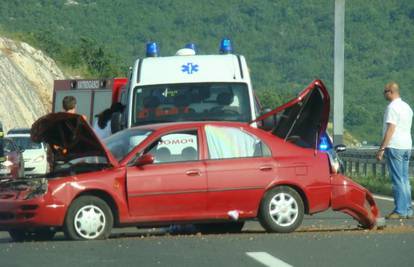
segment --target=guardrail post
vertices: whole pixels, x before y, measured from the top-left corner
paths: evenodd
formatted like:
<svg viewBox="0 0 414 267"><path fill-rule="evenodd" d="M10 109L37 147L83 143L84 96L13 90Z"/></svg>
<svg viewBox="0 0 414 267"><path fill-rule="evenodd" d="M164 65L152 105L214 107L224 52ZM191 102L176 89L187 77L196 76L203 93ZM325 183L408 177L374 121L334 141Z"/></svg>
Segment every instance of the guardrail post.
<svg viewBox="0 0 414 267"><path fill-rule="evenodd" d="M350 159L348 169L349 174L352 174L352 167L353 163Z"/></svg>
<svg viewBox="0 0 414 267"><path fill-rule="evenodd" d="M385 163L381 163L381 174L384 179L386 176L386 164Z"/></svg>
<svg viewBox="0 0 414 267"><path fill-rule="evenodd" d="M346 158L344 161L343 159L343 165L345 173L347 173L347 162L348 162Z"/></svg>
<svg viewBox="0 0 414 267"><path fill-rule="evenodd" d="M376 163L373 163L372 166L372 173L374 177L376 177L377 169Z"/></svg>
<svg viewBox="0 0 414 267"><path fill-rule="evenodd" d="M361 174L360 173L359 162L358 160L355 164L355 170L357 175Z"/></svg>
<svg viewBox="0 0 414 267"><path fill-rule="evenodd" d="M365 161L363 164L363 173L366 178L367 175L367 164Z"/></svg>

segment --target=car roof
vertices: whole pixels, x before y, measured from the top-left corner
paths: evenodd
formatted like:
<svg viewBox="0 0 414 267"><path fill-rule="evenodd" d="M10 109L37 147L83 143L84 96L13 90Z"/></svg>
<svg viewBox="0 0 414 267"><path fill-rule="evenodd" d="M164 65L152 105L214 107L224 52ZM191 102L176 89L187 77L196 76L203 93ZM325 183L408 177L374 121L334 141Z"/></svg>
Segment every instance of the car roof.
<svg viewBox="0 0 414 267"><path fill-rule="evenodd" d="M158 130L172 130L176 129L178 130L182 128L201 127L207 125L225 126L232 127L250 127L249 123L243 122L239 122L217 121L191 121L189 122L173 122L163 123L151 124L139 126L132 127L131 129L141 129L157 131Z"/></svg>
<svg viewBox="0 0 414 267"><path fill-rule="evenodd" d="M14 129L10 129L7 133L7 135L14 134L29 134L30 136L30 128L12 128Z"/></svg>
<svg viewBox="0 0 414 267"><path fill-rule="evenodd" d="M21 137L30 138L30 134L26 133L9 133L5 136L11 138Z"/></svg>

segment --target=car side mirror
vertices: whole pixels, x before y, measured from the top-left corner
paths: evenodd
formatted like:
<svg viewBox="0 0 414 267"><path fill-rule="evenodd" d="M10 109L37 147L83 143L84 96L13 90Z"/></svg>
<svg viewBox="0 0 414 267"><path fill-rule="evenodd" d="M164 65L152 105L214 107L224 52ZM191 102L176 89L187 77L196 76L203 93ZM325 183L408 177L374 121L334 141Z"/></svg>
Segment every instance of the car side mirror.
<svg viewBox="0 0 414 267"><path fill-rule="evenodd" d="M262 130L268 131L274 128L274 123L275 121L274 116L270 116L261 121L261 124L259 128L264 129ZM271 111L271 109L269 108L265 108L261 113L261 115L263 115Z"/></svg>
<svg viewBox="0 0 414 267"><path fill-rule="evenodd" d="M151 154L144 154L135 161L135 166L141 166L151 164L155 163L154 162L154 156Z"/></svg>
<svg viewBox="0 0 414 267"><path fill-rule="evenodd" d="M342 144L338 144L340 145L336 145L334 148L337 153L343 152L346 151L346 146Z"/></svg>
<svg viewBox="0 0 414 267"><path fill-rule="evenodd" d="M111 130L112 134L117 132L123 129L122 121L122 113L120 112L114 112L111 117Z"/></svg>

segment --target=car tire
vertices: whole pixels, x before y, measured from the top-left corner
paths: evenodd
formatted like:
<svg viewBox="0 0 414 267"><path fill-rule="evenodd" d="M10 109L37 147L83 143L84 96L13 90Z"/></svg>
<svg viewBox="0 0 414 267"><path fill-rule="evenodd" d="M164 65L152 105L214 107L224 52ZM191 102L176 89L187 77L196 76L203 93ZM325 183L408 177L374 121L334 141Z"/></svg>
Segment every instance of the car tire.
<svg viewBox="0 0 414 267"><path fill-rule="evenodd" d="M200 232L204 234L212 234L233 233L240 233L245 223L246 222L225 222L221 223L209 223L197 224L196 227L197 231Z"/></svg>
<svg viewBox="0 0 414 267"><path fill-rule="evenodd" d="M38 241L48 241L53 239L56 233L57 232L49 228L40 228L33 231L33 240Z"/></svg>
<svg viewBox="0 0 414 267"><path fill-rule="evenodd" d="M108 238L111 232L113 224L113 215L111 209L105 201L95 196L81 196L73 201L67 212L64 225L64 232L66 237L73 240L87 240L104 239Z"/></svg>
<svg viewBox="0 0 414 267"><path fill-rule="evenodd" d="M22 242L30 240L30 234L27 230L23 229L12 229L8 231L10 236L14 242Z"/></svg>
<svg viewBox="0 0 414 267"><path fill-rule="evenodd" d="M55 231L50 229L51 228L39 228L34 230L18 229L12 229L8 231L10 236L11 237L13 241L17 242L32 241L47 241L52 240L56 232Z"/></svg>
<svg viewBox="0 0 414 267"><path fill-rule="evenodd" d="M272 189L266 193L260 205L259 220L263 228L268 232L287 233L292 232L300 226L302 222L304 214L304 206L302 198L297 191L290 187L286 186L281 186Z"/></svg>

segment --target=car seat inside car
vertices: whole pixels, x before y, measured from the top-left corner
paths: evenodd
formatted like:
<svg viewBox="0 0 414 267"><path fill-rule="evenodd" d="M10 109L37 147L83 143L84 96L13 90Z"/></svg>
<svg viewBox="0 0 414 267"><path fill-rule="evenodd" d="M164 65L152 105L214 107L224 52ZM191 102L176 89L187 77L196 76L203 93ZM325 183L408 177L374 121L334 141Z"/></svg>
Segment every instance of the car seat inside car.
<svg viewBox="0 0 414 267"><path fill-rule="evenodd" d="M191 161L198 160L198 155L196 149L192 147L187 147L182 150L181 155L182 161Z"/></svg>
<svg viewBox="0 0 414 267"><path fill-rule="evenodd" d="M155 152L155 162L161 163L166 162L170 162L171 160L171 153L169 149L165 147L160 147L162 148L158 148Z"/></svg>

